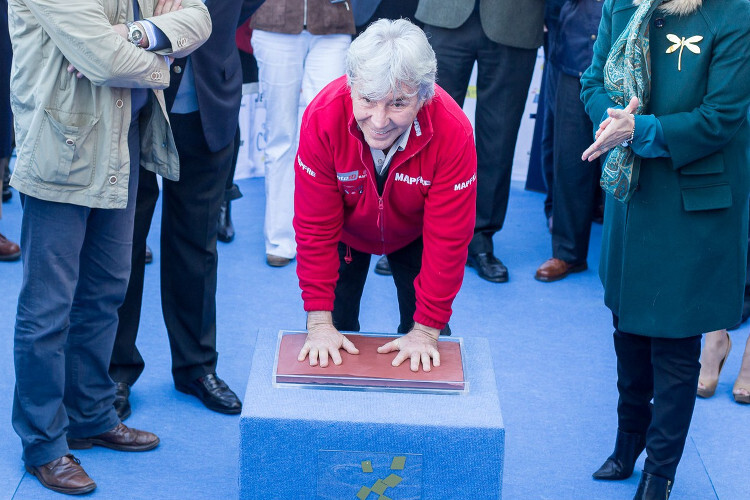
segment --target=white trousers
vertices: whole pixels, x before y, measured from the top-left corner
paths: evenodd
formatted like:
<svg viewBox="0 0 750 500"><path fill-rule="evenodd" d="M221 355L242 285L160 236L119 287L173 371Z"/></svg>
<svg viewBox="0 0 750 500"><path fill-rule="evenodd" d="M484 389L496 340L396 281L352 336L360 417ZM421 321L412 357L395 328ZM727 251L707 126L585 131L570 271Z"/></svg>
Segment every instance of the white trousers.
<svg viewBox="0 0 750 500"><path fill-rule="evenodd" d="M305 106L327 84L344 74L346 52L351 42L351 36L343 34L329 35L313 35L306 31L295 35L254 30L251 41L258 64L260 91L266 107L264 163L265 169L265 192L266 198L264 232L266 254L293 259L296 254L296 243L292 224L294 209L294 164L298 143L300 95Z"/></svg>

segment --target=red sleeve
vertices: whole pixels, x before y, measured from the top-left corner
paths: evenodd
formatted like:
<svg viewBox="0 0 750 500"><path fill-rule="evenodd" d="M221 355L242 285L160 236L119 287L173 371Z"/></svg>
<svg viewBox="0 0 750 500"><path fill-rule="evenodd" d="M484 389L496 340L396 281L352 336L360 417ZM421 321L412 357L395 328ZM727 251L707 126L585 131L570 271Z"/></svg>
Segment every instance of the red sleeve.
<svg viewBox="0 0 750 500"><path fill-rule="evenodd" d="M252 29L249 28L251 18L247 18L249 19L241 25L236 31L235 36L235 41L238 48L244 52L251 54L253 53L251 42Z"/></svg>
<svg viewBox="0 0 750 500"><path fill-rule="evenodd" d="M476 180L477 162L473 136L470 129L468 134L462 130L460 134L448 135L444 137L459 137L457 143L441 149L433 180L425 202L423 238L424 246L421 271L415 280L416 302L415 321L430 327L442 329L449 320L452 312L452 303L462 284L469 243L473 235L476 212Z"/></svg>
<svg viewBox="0 0 750 500"><path fill-rule="evenodd" d="M320 108L317 112L308 108L303 117L298 151L295 161L294 225L297 247L297 272L305 311L333 311L335 285L338 279L339 260L337 248L341 235L344 213L343 199L339 190L332 158L332 150L328 134L320 126L315 116L326 112Z"/></svg>

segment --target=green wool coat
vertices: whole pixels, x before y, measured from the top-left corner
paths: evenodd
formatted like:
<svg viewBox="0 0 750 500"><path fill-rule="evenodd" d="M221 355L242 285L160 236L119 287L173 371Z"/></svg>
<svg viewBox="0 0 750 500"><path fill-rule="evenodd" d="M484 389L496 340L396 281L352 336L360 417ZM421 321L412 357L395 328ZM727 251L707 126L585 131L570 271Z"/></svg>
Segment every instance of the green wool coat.
<svg viewBox="0 0 750 500"><path fill-rule="evenodd" d="M656 11L650 22L651 72L651 101L644 113L657 116L672 158L643 158L636 190L627 204L608 196L606 202L599 276L605 288L605 303L619 319L619 330L644 336L681 338L732 326L740 320L745 279L748 230L748 197L750 190L750 130L747 119L750 92L750 2L746 0L706 0L690 14L679 16ZM632 0L605 0L593 61L582 77L582 98L593 123L599 124L608 107L614 107L603 86L603 69L609 49L636 10ZM687 47L682 40L701 35L702 39ZM668 53L676 35L680 45Z"/></svg>

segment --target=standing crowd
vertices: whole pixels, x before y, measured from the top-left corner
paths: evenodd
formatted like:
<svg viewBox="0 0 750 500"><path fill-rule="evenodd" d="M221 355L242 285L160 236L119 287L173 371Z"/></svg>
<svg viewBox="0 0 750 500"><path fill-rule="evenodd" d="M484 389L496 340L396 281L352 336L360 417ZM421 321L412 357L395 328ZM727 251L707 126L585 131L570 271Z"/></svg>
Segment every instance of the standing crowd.
<svg viewBox="0 0 750 500"><path fill-rule="evenodd" d="M750 62L746 55L750 37L750 5L746 0L257 0L99 0L78 5L47 0L8 0L5 11L9 38L0 41L2 72L12 110L0 108L0 170L7 173L14 140L16 159L3 202L17 189L24 204L20 246L0 235L0 260L23 259L23 275L15 326L13 426L22 441L24 466L47 488L66 494L86 494L97 487L70 450L100 446L126 452L149 451L160 444L157 435L123 425L131 412L130 393L146 364L136 346L143 295L148 234L158 198L162 197L160 245L161 304L170 347L175 389L196 397L212 411L237 415L243 403L217 374L216 325L218 242L233 240L229 201L240 195L232 181L240 141L237 121L244 77L234 33L250 38L261 95L265 103L265 260L270 267L284 267L295 261L307 319L307 340L297 359L322 366L342 363L340 348L357 355L359 349L340 331L359 331L360 302L373 255L381 255L374 271L393 276L398 298L401 336L377 349L416 371L440 366L439 335L451 335L449 320L467 265L492 284L507 282L510 275L496 248L507 212L515 145L539 49L544 43L543 109L538 117L552 254L536 271L535 279L549 283L586 270L591 224L604 205L600 276L613 323L619 394L614 452L592 476L599 481L628 479L644 449L647 456L635 499L667 499L671 493L697 396L711 397L732 342L727 331L747 319L750 173ZM733 397L750 404L750 351L747 347ZM474 65L477 69L474 128L462 110Z"/></svg>

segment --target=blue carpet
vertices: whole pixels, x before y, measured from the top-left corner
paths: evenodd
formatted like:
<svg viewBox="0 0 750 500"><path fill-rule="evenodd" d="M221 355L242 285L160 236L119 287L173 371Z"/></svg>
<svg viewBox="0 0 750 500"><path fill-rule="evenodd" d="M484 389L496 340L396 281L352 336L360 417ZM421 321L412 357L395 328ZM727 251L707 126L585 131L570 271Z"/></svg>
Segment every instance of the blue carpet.
<svg viewBox="0 0 750 500"><path fill-rule="evenodd" d="M632 499L639 473L624 482L594 482L589 476L612 451L616 424L615 360L612 345L610 316L602 301L602 290L596 274L601 227L594 225L588 270L551 285L534 281L533 272L552 252L542 210L543 195L524 191L520 182L513 184L506 226L496 238L496 253L510 268L510 283L498 285L483 281L469 268L455 304L451 326L456 336L489 338L506 433L503 498L513 500ZM139 455L96 449L76 452L99 487L89 498L170 499L237 499L238 418L209 412L196 399L174 391L171 380L169 350L159 304L158 208L149 242L155 254L155 263L147 267L146 288L139 346L147 365L131 396L133 415L126 424L156 432L163 441L157 450ZM264 188L262 178L239 181L245 197L232 204L237 236L233 244L220 244L218 319L219 373L238 394L244 394L258 328L303 329L304 317L294 266L275 270L265 265L262 232ZM746 479L750 464L750 407L735 404L730 395L750 326L732 333L734 348L726 364L716 395L711 400L699 400L672 496L676 500L698 499L747 500L750 496L750 483ZM20 443L10 424L13 384L12 339L21 263L0 263L0 382L0 500L62 498L46 490L24 472L20 457ZM363 298L362 327L365 331L394 331L398 321L395 289L390 278L370 274ZM3 209L0 232L18 241L21 214L17 195Z"/></svg>

